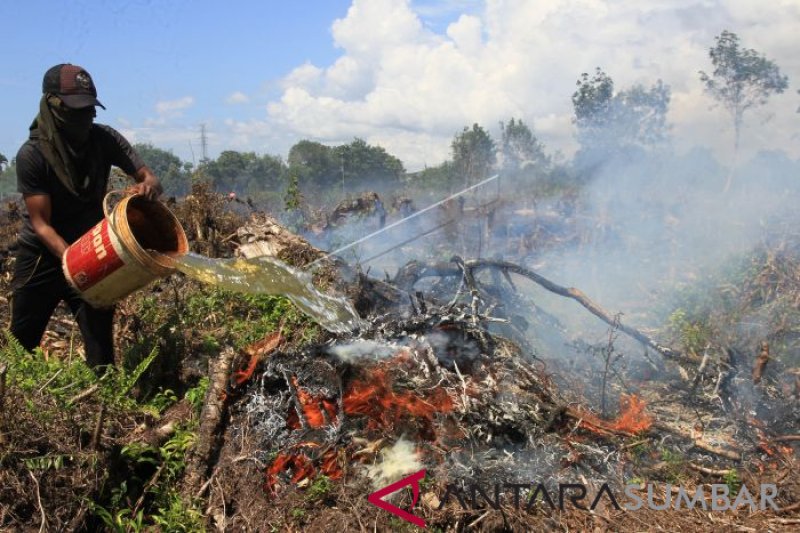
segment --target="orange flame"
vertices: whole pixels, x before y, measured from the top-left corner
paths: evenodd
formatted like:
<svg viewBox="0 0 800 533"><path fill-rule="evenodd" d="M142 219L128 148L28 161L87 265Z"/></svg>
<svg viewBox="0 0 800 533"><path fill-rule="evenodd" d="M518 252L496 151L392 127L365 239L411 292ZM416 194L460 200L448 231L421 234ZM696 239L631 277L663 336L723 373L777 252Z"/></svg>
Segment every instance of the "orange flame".
<svg viewBox="0 0 800 533"><path fill-rule="evenodd" d="M291 470L290 482L296 484L306 479L313 478L317 473L314 463L305 453L280 453L272 462L266 471L265 489L268 493L273 495L277 494L278 475L287 470ZM339 463L339 457L336 450L327 450L320 458L319 471L332 480L340 479L344 474ZM306 446L317 447L317 443L305 443Z"/></svg>
<svg viewBox="0 0 800 533"><path fill-rule="evenodd" d="M425 398L411 392L394 392L385 369L378 368L371 372L368 380L358 380L353 382L343 397L343 410L348 415L363 415L368 417L368 429L389 429L409 415L423 424L423 436L432 440L436 437L432 433L433 414L453 411L453 402L443 388L437 388Z"/></svg>
<svg viewBox="0 0 800 533"><path fill-rule="evenodd" d="M321 472L333 480L339 479L343 476L343 472L339 464L337 452L334 450L330 450L322 455Z"/></svg>
<svg viewBox="0 0 800 533"><path fill-rule="evenodd" d="M323 397L316 397L303 390L299 385L296 377L292 376L291 381L302 409L305 418L311 428L319 428L330 423L336 418L337 412L337 407L335 402ZM298 414L292 407L287 418L287 426L292 429L299 429L301 425Z"/></svg>
<svg viewBox="0 0 800 533"><path fill-rule="evenodd" d="M626 433L632 435L646 431L652 426L653 420L651 416L645 412L646 403L642 399L635 395L623 395L621 398L621 413L615 420L609 421L602 420L590 413L581 413L582 418L581 427L599 433L611 431L621 433Z"/></svg>
<svg viewBox="0 0 800 533"><path fill-rule="evenodd" d="M240 386L251 378L259 362L267 355L278 347L284 340L279 330L268 335L262 339L246 347L244 351L249 357L248 365L245 368L235 371L233 375L233 379L236 385Z"/></svg>
<svg viewBox="0 0 800 533"><path fill-rule="evenodd" d="M634 394L629 396L623 396L621 399L622 411L619 417L612 423L612 427L619 431L627 431L633 433L639 433L647 430L652 426L653 420L651 416L645 412L646 402Z"/></svg>

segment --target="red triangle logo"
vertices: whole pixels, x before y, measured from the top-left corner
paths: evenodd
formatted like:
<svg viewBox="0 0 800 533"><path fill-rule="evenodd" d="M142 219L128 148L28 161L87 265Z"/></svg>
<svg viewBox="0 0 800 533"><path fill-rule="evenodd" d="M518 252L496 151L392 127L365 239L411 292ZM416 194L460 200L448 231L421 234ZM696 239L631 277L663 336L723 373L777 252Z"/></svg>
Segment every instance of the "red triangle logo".
<svg viewBox="0 0 800 533"><path fill-rule="evenodd" d="M425 476L427 470L423 469L400 480L376 491L368 496L368 501L372 504L397 516L402 519L424 529L427 525L423 519L382 499L384 497L397 491L406 486L412 486L413 498L411 508L415 506L419 498L420 492L420 482Z"/></svg>

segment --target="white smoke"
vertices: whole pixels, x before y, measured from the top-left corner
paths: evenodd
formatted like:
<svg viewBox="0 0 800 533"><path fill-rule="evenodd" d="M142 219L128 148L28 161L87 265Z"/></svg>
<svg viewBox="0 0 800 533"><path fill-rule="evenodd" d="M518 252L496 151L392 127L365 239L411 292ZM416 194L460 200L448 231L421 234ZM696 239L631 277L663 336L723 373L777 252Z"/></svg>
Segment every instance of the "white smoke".
<svg viewBox="0 0 800 533"><path fill-rule="evenodd" d="M420 460L416 451L414 443L401 437L395 444L381 451L381 457L379 462L373 465L367 466L367 474L372 480L374 487L378 488L383 487L423 468L423 464Z"/></svg>

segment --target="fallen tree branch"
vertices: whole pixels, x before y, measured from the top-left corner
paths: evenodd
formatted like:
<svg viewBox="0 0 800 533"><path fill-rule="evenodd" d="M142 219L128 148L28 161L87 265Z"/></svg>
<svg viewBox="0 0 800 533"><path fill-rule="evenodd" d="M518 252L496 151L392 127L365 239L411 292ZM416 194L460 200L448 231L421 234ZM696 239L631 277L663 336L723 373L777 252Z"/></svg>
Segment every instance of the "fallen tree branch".
<svg viewBox="0 0 800 533"><path fill-rule="evenodd" d="M771 440L774 442L787 442L800 441L800 435L785 435L787 436L782 436L776 437Z"/></svg>
<svg viewBox="0 0 800 533"><path fill-rule="evenodd" d="M228 396L226 392L233 362L236 352L233 348L228 347L223 349L218 358L210 362L209 369L209 386L201 414L195 446L190 451L183 483L183 493L189 497L193 496L204 482L210 467L209 463L217 447L218 437L221 431L223 417L226 410Z"/></svg>
<svg viewBox="0 0 800 533"><path fill-rule="evenodd" d="M0 364L0 407L2 407L5 395L6 384L7 366L6 364Z"/></svg>
<svg viewBox="0 0 800 533"><path fill-rule="evenodd" d="M734 461L741 461L741 455L738 451L728 450L714 446L700 439L695 438L690 434L683 430L660 422L654 422L652 428L676 435L688 440L692 441L694 446L698 448L716 455L730 459Z"/></svg>
<svg viewBox="0 0 800 533"><path fill-rule="evenodd" d="M77 394L71 398L66 402L69 404L74 404L93 395L99 388L99 384L94 384L83 391Z"/></svg>
<svg viewBox="0 0 800 533"><path fill-rule="evenodd" d="M683 354L661 345L637 329L617 321L605 310L586 296L582 291L573 287L567 288L553 282L533 271L513 263L497 260L476 259L463 262L463 271L460 265L439 263L428 265L412 262L400 269L394 280L395 284L403 290L410 291L415 283L420 279L433 276L444 277L452 277L457 276L474 279L474 271L491 268L498 269L505 275L513 273L529 279L549 291L564 297L575 300L590 312L610 326L614 327L665 357L672 359L684 359Z"/></svg>
<svg viewBox="0 0 800 533"><path fill-rule="evenodd" d="M648 347L668 358L678 358L680 354L669 348L659 344L639 330L615 320L615 318L585 295L582 291L573 287L567 288L554 283L533 271L509 262L492 260L470 260L465 263L466 269L475 270L487 268L497 268L523 276L533 281L549 291L564 297L575 300L590 312L610 326L616 328Z"/></svg>
<svg viewBox="0 0 800 533"><path fill-rule="evenodd" d="M696 463L688 462L688 467L692 470L708 475L720 477L725 477L731 474L735 470L727 469L714 469L695 464Z"/></svg>

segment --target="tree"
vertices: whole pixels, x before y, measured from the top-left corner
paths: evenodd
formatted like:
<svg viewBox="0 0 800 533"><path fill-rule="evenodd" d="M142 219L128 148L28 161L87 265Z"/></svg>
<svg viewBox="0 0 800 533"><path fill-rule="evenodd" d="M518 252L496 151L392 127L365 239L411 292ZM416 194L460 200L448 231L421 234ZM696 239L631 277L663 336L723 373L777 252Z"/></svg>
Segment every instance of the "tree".
<svg viewBox="0 0 800 533"><path fill-rule="evenodd" d="M208 161L203 167L206 175L212 179L214 186L218 191L243 193L253 196L272 196L284 186L283 181L285 167L282 160L278 157L269 155L259 156L253 152L241 152L228 150L221 153L216 160Z"/></svg>
<svg viewBox="0 0 800 533"><path fill-rule="evenodd" d="M348 190L356 190L366 188L375 189L387 186L394 187L398 185L405 171L404 167L401 161L387 152L384 148L367 144L363 139L355 138L351 143L333 148L334 157L340 161L340 173L345 185Z"/></svg>
<svg viewBox="0 0 800 533"><path fill-rule="evenodd" d="M300 187L308 192L315 190L324 190L330 187L331 183L341 174L341 166L331 147L318 142L307 140L302 140L291 147L288 155L289 175L298 177Z"/></svg>
<svg viewBox="0 0 800 533"><path fill-rule="evenodd" d="M640 84L615 93L613 79L598 66L593 77L584 72L576 83L578 88L572 96L578 140L580 148L576 156L576 166L581 170L586 170L613 159L626 158L652 150L662 145L668 138L669 127L666 118L671 98L671 89L659 79L650 89Z"/></svg>
<svg viewBox="0 0 800 533"><path fill-rule="evenodd" d="M549 166L550 161L544 150L544 146L535 136L527 125L523 121L511 118L508 124L500 122L501 134L501 152L503 170L509 174L514 175L526 169L533 169L540 170Z"/></svg>
<svg viewBox="0 0 800 533"><path fill-rule="evenodd" d="M176 156L170 152L158 148L148 143L140 143L133 146L145 163L154 173L159 179L166 195L181 196L188 194L190 187L190 175L185 164Z"/></svg>
<svg viewBox="0 0 800 533"><path fill-rule="evenodd" d="M465 186L469 185L487 177L496 162L495 144L490 135L482 127L475 123L471 129L465 127L461 133L456 135L451 145L452 151L453 163L456 174L463 177Z"/></svg>
<svg viewBox="0 0 800 533"><path fill-rule="evenodd" d="M783 75L777 65L752 49L740 48L739 37L734 33L724 30L719 36L715 37L716 45L709 50L709 55L715 70L710 75L703 71L698 72L706 91L728 111L733 121L734 129L734 160L733 167L735 167L738 156L744 113L752 108L765 104L771 95L783 93L788 86L788 77ZM728 176L725 191L731 186L732 172Z"/></svg>
<svg viewBox="0 0 800 533"><path fill-rule="evenodd" d="M0 171L2 171L5 167L8 162L8 160L4 154L0 153Z"/></svg>

